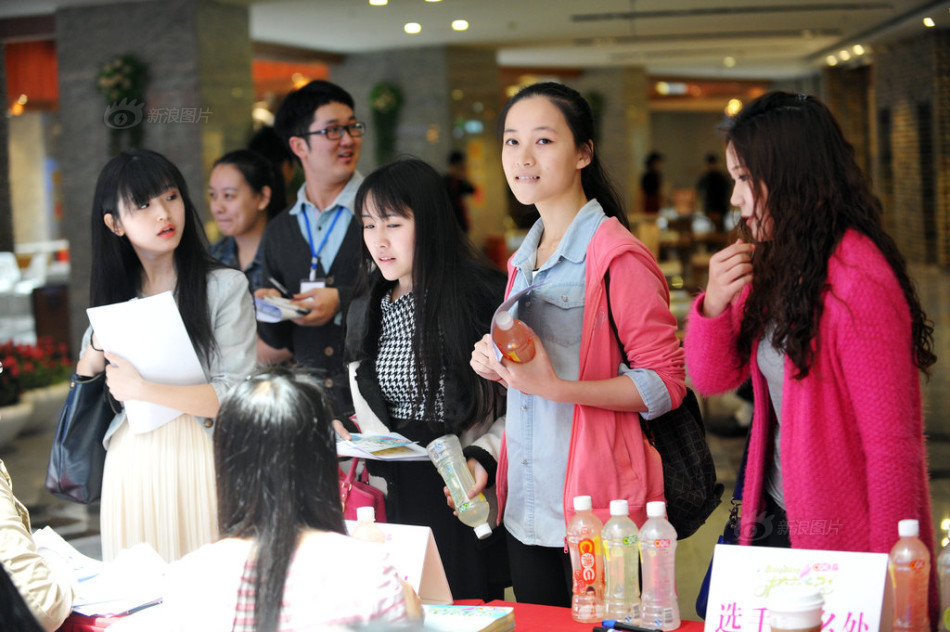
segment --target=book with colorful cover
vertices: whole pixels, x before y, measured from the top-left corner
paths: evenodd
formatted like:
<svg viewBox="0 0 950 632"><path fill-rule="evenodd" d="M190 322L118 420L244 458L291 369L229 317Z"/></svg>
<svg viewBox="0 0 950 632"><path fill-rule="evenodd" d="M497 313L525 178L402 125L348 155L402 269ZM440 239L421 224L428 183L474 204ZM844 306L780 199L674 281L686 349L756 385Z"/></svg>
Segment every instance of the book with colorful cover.
<svg viewBox="0 0 950 632"><path fill-rule="evenodd" d="M504 607L465 605L428 605L422 605L425 613L424 623L426 629L444 632L506 632L515 629L514 611L513 607Z"/></svg>
<svg viewBox="0 0 950 632"><path fill-rule="evenodd" d="M337 452L338 456L363 458L377 460L429 460L425 449L416 443L397 433L381 434L371 434L351 433L351 440L337 440Z"/></svg>

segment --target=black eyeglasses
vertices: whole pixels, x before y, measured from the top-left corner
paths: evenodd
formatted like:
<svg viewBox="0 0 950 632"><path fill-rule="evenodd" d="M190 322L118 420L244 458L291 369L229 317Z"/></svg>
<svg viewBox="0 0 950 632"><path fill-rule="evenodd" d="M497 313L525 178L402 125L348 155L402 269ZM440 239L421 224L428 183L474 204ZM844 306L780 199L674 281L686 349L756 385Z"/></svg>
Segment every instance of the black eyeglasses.
<svg viewBox="0 0 950 632"><path fill-rule="evenodd" d="M332 125L320 130L306 132L298 135L302 137L313 135L323 135L329 140L334 141L342 139L344 130L353 138L357 138L362 136L366 128L365 124L361 122L358 122L345 125Z"/></svg>

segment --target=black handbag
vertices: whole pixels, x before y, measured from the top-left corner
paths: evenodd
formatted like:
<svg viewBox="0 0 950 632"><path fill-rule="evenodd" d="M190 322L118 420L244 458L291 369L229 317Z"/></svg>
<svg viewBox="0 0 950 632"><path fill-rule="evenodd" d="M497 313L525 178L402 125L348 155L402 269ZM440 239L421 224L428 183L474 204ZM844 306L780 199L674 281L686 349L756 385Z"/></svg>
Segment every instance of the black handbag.
<svg viewBox="0 0 950 632"><path fill-rule="evenodd" d="M73 375L70 381L70 389L60 414L56 433L52 445L45 486L47 490L59 498L85 504L94 502L100 498L106 450L101 442L119 407L114 407L105 384L105 372L91 378Z"/></svg>
<svg viewBox="0 0 950 632"><path fill-rule="evenodd" d="M687 389L686 395L679 407L651 420L640 419L644 435L656 449L661 457L664 480L664 491L668 519L677 532L678 539L683 539L693 534L706 520L719 504L725 487L716 481L715 466L705 434L701 411L696 397L692 390ZM605 275L609 321L621 351L621 357L626 357L610 307L609 291L610 279L609 270Z"/></svg>

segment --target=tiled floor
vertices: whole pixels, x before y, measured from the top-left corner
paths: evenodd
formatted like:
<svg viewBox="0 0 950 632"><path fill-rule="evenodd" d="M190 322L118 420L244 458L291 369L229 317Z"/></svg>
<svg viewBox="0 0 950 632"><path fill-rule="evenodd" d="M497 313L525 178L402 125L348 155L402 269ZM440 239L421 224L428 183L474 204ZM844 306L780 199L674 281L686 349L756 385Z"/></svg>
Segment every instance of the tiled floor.
<svg viewBox="0 0 950 632"><path fill-rule="evenodd" d="M936 351L939 359L931 379L923 382L931 475L931 493L935 526L941 540L945 543L950 527L950 395L950 272L920 267L912 270L927 312L935 324ZM50 525L88 555L99 556L98 506L85 507L58 500L45 492L44 481L52 429L32 435L20 437L0 450L0 454L13 478L16 495L31 509L34 529ZM720 481L726 485L724 502L698 532L679 544L677 559L677 579L682 616L687 619L695 618L693 603L710 559L712 548L726 520L744 440L740 438L725 438L710 434L709 438ZM712 425L731 415L737 400L729 395L707 401L707 423Z"/></svg>

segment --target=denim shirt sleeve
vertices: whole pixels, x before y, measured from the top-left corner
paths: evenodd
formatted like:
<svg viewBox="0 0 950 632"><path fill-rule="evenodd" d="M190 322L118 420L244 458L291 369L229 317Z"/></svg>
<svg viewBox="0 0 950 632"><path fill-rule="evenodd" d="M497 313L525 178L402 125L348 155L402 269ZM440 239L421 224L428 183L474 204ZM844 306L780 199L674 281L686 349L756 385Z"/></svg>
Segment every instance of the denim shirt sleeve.
<svg viewBox="0 0 950 632"><path fill-rule="evenodd" d="M621 364L618 371L618 375L626 375L631 379L639 392L643 401L647 408L646 412L641 413L644 418L648 420L654 419L672 410L672 402L665 384L656 372L650 369L631 369L625 364Z"/></svg>

